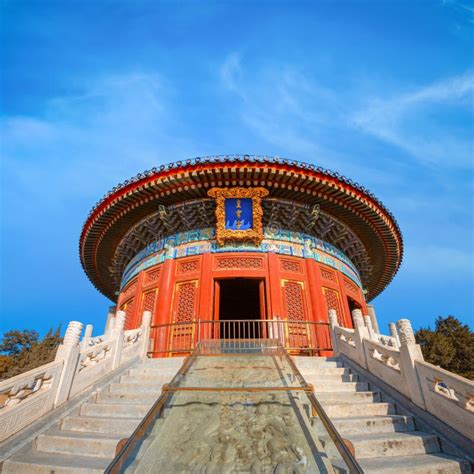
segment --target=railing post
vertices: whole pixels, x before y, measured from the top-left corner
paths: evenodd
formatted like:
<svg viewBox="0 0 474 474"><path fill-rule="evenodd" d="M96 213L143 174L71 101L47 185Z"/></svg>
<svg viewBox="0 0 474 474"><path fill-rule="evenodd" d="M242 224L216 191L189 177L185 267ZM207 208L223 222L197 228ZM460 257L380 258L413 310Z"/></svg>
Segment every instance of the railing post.
<svg viewBox="0 0 474 474"><path fill-rule="evenodd" d="M151 328L150 329L152 315L150 311L144 311L142 319L141 327L142 335L142 344L141 357L146 359L148 352L150 340L150 336Z"/></svg>
<svg viewBox="0 0 474 474"><path fill-rule="evenodd" d="M355 343L357 362L365 368L367 368L367 364L364 345L364 339L370 339L369 333L367 328L364 324L364 320L360 309L354 309L352 312L352 316L354 324L354 341Z"/></svg>
<svg viewBox="0 0 474 474"><path fill-rule="evenodd" d="M285 339L285 331L284 324L283 320L280 319L278 315L276 315L277 327L277 337L283 347L286 348Z"/></svg>
<svg viewBox="0 0 474 474"><path fill-rule="evenodd" d="M83 350L87 348L92 335L93 329L93 325L88 324L85 329L83 338L80 344L80 349Z"/></svg>
<svg viewBox="0 0 474 474"><path fill-rule="evenodd" d="M62 344L58 348L55 359L56 361L63 360L63 365L59 383L55 398L54 405L56 407L67 401L69 396L74 379L80 354L79 343L83 325L79 322L75 321L71 321L68 325Z"/></svg>
<svg viewBox="0 0 474 474"><path fill-rule="evenodd" d="M335 328L339 326L337 317L337 313L335 309L330 309L329 312L330 334L330 336L333 348L335 355L339 352L337 337L336 333L335 332Z"/></svg>
<svg viewBox="0 0 474 474"><path fill-rule="evenodd" d="M372 325L372 321L369 315L365 315L364 318L365 325L367 329L369 336L370 339L378 342L378 337L377 337Z"/></svg>
<svg viewBox="0 0 474 474"><path fill-rule="evenodd" d="M112 348L112 370L116 369L120 364L123 345L124 333L124 326L126 315L125 311L118 311L114 320L112 328L110 332L110 337Z"/></svg>
<svg viewBox="0 0 474 474"><path fill-rule="evenodd" d="M396 327L395 323L392 322L388 324L390 336L395 340L396 348L399 348L400 346L400 341Z"/></svg>
<svg viewBox="0 0 474 474"><path fill-rule="evenodd" d="M411 323L408 319L402 319L397 322L397 327L400 340L400 362L402 374L404 375L411 399L415 404L424 409L426 408L423 394L416 370L415 363L416 360L424 361L424 358L420 346L416 342L415 336L412 328Z"/></svg>
<svg viewBox="0 0 474 474"><path fill-rule="evenodd" d="M375 332L378 333L380 333L379 327L375 311L374 305L368 304L367 305L367 312L370 318L371 318L372 326L373 327Z"/></svg>

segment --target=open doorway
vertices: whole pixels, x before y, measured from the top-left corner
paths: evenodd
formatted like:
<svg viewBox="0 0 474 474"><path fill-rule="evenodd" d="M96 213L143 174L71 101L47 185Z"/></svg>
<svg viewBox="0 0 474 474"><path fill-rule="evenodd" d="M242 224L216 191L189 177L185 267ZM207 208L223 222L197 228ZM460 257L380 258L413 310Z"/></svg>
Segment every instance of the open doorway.
<svg viewBox="0 0 474 474"><path fill-rule="evenodd" d="M220 324L222 334L225 327L225 335L221 334L221 337L228 338L256 338L260 337L260 324L250 322L264 319L265 315L264 304L264 284L263 280L247 278L234 278L230 279L224 279L216 281L216 296L215 307ZM241 321L252 320L246 324ZM234 323L228 321L239 321Z"/></svg>
<svg viewBox="0 0 474 474"><path fill-rule="evenodd" d="M354 324L352 316L352 311L356 309L362 309L361 305L356 301L353 299L349 297L347 297L350 315L352 321L352 325L354 328Z"/></svg>

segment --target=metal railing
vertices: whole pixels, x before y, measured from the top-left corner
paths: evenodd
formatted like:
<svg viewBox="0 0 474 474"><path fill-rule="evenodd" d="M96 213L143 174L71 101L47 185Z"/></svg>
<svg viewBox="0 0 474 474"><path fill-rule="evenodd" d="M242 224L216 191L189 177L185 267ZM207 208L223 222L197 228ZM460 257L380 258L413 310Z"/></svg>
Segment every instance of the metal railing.
<svg viewBox="0 0 474 474"><path fill-rule="evenodd" d="M325 429L351 474L363 474L363 470L356 460L353 445L347 440L342 438L315 395L313 386L307 383L288 353L283 347L278 340L263 341L253 340L254 347L260 347L260 353L272 356L278 356L285 359L299 384L298 386L252 387L201 387L179 386L181 382L195 362L197 357L205 355L210 356L216 355L217 348L223 349L229 341L223 340L217 341L203 341L197 344L195 349L190 356L186 358L182 366L169 384L165 384L162 388L162 393L130 438L122 440L117 447L116 456L106 470L104 474L117 474L122 473L131 459L137 452L137 447L146 436L153 422L162 415L163 411L173 394L181 391L192 392L253 392L281 392L304 391L311 405L311 416L319 418ZM236 341L239 350L244 345L252 342L249 338L246 342ZM236 352L229 350L220 353L220 355L235 356ZM271 353L265 354L268 349ZM230 349L231 345L227 344Z"/></svg>
<svg viewBox="0 0 474 474"><path fill-rule="evenodd" d="M321 355L321 351L331 351L332 348L328 322L294 321L276 319L254 320L197 320L189 322L163 324L151 326L152 349L147 353L152 356L175 356L190 354L200 341L217 339L222 340L238 340L277 339L283 348L293 355Z"/></svg>

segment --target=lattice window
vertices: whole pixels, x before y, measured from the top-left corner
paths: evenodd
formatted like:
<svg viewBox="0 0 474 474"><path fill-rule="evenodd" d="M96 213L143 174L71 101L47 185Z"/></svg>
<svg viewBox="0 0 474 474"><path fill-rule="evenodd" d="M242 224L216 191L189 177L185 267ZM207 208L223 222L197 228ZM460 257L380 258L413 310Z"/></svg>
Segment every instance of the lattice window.
<svg viewBox="0 0 474 474"><path fill-rule="evenodd" d="M305 315L304 292L304 285L300 282L288 281L284 281L283 291L286 304L288 325L287 338L285 344L288 349L292 352L300 349L309 347L310 342L309 337L308 326Z"/></svg>
<svg viewBox="0 0 474 474"><path fill-rule="evenodd" d="M189 260L191 261L181 262L179 266L179 273L192 273L197 272L199 267L198 260Z"/></svg>
<svg viewBox="0 0 474 474"><path fill-rule="evenodd" d="M305 320L305 316L303 287L301 283L289 281L284 282L284 292L287 309L287 319L291 321L301 321Z"/></svg>
<svg viewBox="0 0 474 474"><path fill-rule="evenodd" d="M335 282L336 282L336 275L334 274L335 273L324 268L320 268L321 272L321 278Z"/></svg>
<svg viewBox="0 0 474 474"><path fill-rule="evenodd" d="M281 260L281 270L287 272L301 272L301 267L300 263L296 261L289 260L283 259L285 260Z"/></svg>
<svg viewBox="0 0 474 474"><path fill-rule="evenodd" d="M241 257L235 256L237 257L231 257L221 258L217 259L217 263L216 265L217 269L238 269L257 268L261 268L263 263L262 258Z"/></svg>
<svg viewBox="0 0 474 474"><path fill-rule="evenodd" d="M346 290L347 291L357 295L358 294L358 290L357 289L352 283L345 279L344 278L343 283L344 287Z"/></svg>
<svg viewBox="0 0 474 474"><path fill-rule="evenodd" d="M325 298L327 310L328 311L331 309L337 310L336 311L339 325L343 325L341 305L340 304L339 295L337 291L323 287L323 291Z"/></svg>
<svg viewBox="0 0 474 474"><path fill-rule="evenodd" d="M153 315L155 301L156 291L150 291L146 293L145 293L143 297L143 305L142 312L146 311L150 311Z"/></svg>
<svg viewBox="0 0 474 474"><path fill-rule="evenodd" d="M135 291L138 285L138 283L136 279L135 281L130 284L124 291L123 293L123 297L125 298L133 294Z"/></svg>
<svg viewBox="0 0 474 474"><path fill-rule="evenodd" d="M177 302L175 322L191 322L194 316L194 313L196 301L197 287L196 282L186 282L178 284L177 292Z"/></svg>
<svg viewBox="0 0 474 474"><path fill-rule="evenodd" d="M124 324L124 328L125 330L132 329L133 327L133 312L135 304L135 300L136 299L132 298L124 304L122 305L121 310L126 312L126 316Z"/></svg>
<svg viewBox="0 0 474 474"><path fill-rule="evenodd" d="M149 284L151 283L159 280L161 273L161 268L158 268L147 272L145 276L145 284Z"/></svg>

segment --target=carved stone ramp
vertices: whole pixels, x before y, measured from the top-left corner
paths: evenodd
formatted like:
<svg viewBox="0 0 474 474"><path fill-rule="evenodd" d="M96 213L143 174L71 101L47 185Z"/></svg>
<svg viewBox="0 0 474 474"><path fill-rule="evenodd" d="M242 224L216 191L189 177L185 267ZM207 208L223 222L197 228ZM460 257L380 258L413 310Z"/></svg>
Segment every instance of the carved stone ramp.
<svg viewBox="0 0 474 474"><path fill-rule="evenodd" d="M436 434L418 430L416 418L391 401L380 391L371 387L362 377L347 367L337 358L322 358L294 357L296 365L307 382L312 384L319 400L342 436L353 444L356 459L366 473L396 473L437 474L471 473L470 461L442 452L440 440ZM320 422L314 418L313 428L320 433L324 433Z"/></svg>
<svg viewBox="0 0 474 474"><path fill-rule="evenodd" d="M71 413L60 420L53 426L37 436L33 442L23 447L3 463L1 474L40 474L103 473L114 457L118 442L122 439L130 436L160 394L163 385L171 380L182 364L184 358L167 358L140 361L113 382L94 394Z"/></svg>
<svg viewBox="0 0 474 474"><path fill-rule="evenodd" d="M305 387L297 377L289 357L285 354L266 353L266 347L259 353L226 353L225 346L223 353L193 356L191 365L165 390L172 394L159 415L150 420L150 425L144 421L142 434L138 437L134 448L126 455L120 454L108 472L145 473L291 473L322 473L339 472L333 468L346 464L326 430L321 437L311 426L311 404Z"/></svg>

